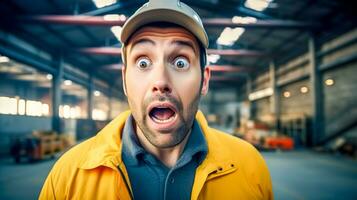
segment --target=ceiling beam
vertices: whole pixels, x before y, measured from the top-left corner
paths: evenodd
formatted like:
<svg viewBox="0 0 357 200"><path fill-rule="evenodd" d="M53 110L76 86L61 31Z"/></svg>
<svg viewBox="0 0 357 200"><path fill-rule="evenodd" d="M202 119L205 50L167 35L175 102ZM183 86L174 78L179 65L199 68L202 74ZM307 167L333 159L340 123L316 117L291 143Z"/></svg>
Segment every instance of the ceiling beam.
<svg viewBox="0 0 357 200"><path fill-rule="evenodd" d="M231 18L205 18L207 19L202 19L203 23L206 27L232 27L253 28L266 28L273 29L271 28L278 29L311 29L319 26L319 24L315 23L311 23L299 21L287 20L280 20L274 19L258 20L253 23L247 23L233 22Z"/></svg>
<svg viewBox="0 0 357 200"><path fill-rule="evenodd" d="M236 82L241 81L243 80L238 78L240 77L233 77L217 76L212 76L210 79L210 81L218 81L216 82L221 81L229 81Z"/></svg>
<svg viewBox="0 0 357 200"><path fill-rule="evenodd" d="M207 54L215 54L223 56L232 56L249 57L262 57L267 56L269 55L265 53L260 51L244 49L208 49L207 52Z"/></svg>
<svg viewBox="0 0 357 200"><path fill-rule="evenodd" d="M97 55L116 56L121 56L121 48L115 47L91 47L89 48L83 48L75 49L75 51L82 53L92 54Z"/></svg>
<svg viewBox="0 0 357 200"><path fill-rule="evenodd" d="M31 15L29 16L20 16L16 18L18 22L35 23L47 23L54 24L73 25L96 26L123 26L126 20L105 20L103 16L89 16L81 15L77 16L67 15ZM287 20L275 20L271 19L263 20L258 20L253 23L239 23L233 22L231 18L207 18L202 20L204 26L209 27L232 27L255 28L264 28L287 29L311 29L320 26L316 23L311 23L299 21Z"/></svg>
<svg viewBox="0 0 357 200"><path fill-rule="evenodd" d="M252 67L241 66L227 65L211 65L207 66L209 67L211 71L216 72L240 72L244 73L252 71Z"/></svg>

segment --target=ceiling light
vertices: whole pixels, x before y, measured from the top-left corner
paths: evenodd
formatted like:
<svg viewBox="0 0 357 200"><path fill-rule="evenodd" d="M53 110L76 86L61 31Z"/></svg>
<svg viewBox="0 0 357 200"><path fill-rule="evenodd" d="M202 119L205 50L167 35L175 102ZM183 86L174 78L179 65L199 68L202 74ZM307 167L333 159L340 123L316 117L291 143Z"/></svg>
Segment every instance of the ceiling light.
<svg viewBox="0 0 357 200"><path fill-rule="evenodd" d="M72 81L70 80L65 80L64 82L64 86L65 85L67 86L72 85Z"/></svg>
<svg viewBox="0 0 357 200"><path fill-rule="evenodd" d="M93 2L97 8L100 8L114 4L118 1L116 0L93 0Z"/></svg>
<svg viewBox="0 0 357 200"><path fill-rule="evenodd" d="M211 54L207 56L207 59L209 63L215 63L220 59L220 55L215 54Z"/></svg>
<svg viewBox="0 0 357 200"><path fill-rule="evenodd" d="M114 26L110 28L112 29L111 30L115 37L120 41L120 37L122 29L122 27L120 26Z"/></svg>
<svg viewBox="0 0 357 200"><path fill-rule="evenodd" d="M232 22L235 23L247 24L256 23L257 19L253 17L245 17L235 16L232 18Z"/></svg>
<svg viewBox="0 0 357 200"><path fill-rule="evenodd" d="M48 80L52 80L53 76L51 74L47 74L46 77Z"/></svg>
<svg viewBox="0 0 357 200"><path fill-rule="evenodd" d="M100 91L96 91L98 90L94 91L94 96L98 96L97 97L101 95Z"/></svg>
<svg viewBox="0 0 357 200"><path fill-rule="evenodd" d="M5 63L10 61L10 59L8 57L4 56L0 56L0 63Z"/></svg>
<svg viewBox="0 0 357 200"><path fill-rule="evenodd" d="M308 92L308 88L305 86L304 86L300 88L300 92L303 93L307 93Z"/></svg>
<svg viewBox="0 0 357 200"><path fill-rule="evenodd" d="M244 5L245 7L250 8L257 11L262 11L266 9L273 0L246 0L245 4Z"/></svg>
<svg viewBox="0 0 357 200"><path fill-rule="evenodd" d="M334 85L334 80L330 78L325 80L325 85L330 86Z"/></svg>
<svg viewBox="0 0 357 200"><path fill-rule="evenodd" d="M291 95L292 94L288 91L285 91L283 94L283 95L285 98L289 98Z"/></svg>
<svg viewBox="0 0 357 200"><path fill-rule="evenodd" d="M231 46L238 40L240 36L244 33L245 29L243 28L237 27L239 28L234 28L226 27L222 32L217 40L217 44L229 46Z"/></svg>

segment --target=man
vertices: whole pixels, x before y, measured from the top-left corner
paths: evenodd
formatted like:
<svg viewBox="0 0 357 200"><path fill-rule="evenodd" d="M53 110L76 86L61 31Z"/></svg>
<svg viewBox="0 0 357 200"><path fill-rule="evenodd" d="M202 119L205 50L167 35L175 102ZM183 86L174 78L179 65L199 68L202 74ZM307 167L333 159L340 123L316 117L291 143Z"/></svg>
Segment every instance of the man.
<svg viewBox="0 0 357 200"><path fill-rule="evenodd" d="M124 64L122 72L124 91L128 99L130 111L121 114L95 136L71 149L59 159L50 173L40 194L40 199L236 199L272 199L272 188L269 173L264 161L258 152L249 144L239 139L209 127L203 115L198 109L200 96L207 94L210 76L209 68L205 68L206 62L206 50L208 46L208 38L198 15L188 6L176 0L151 0L133 15L125 24L122 31L121 40L123 47L122 57Z"/></svg>

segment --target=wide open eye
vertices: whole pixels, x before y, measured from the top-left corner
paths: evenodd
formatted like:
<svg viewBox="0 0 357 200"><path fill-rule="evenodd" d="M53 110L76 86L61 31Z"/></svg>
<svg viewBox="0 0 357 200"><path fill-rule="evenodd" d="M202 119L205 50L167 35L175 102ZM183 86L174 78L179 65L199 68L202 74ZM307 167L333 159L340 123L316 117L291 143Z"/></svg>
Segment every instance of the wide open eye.
<svg viewBox="0 0 357 200"><path fill-rule="evenodd" d="M179 57L175 59L173 64L175 68L180 69L187 69L189 66L189 61L184 57Z"/></svg>
<svg viewBox="0 0 357 200"><path fill-rule="evenodd" d="M137 67L141 69L145 69L149 67L151 65L151 61L147 58L140 58L139 60L138 58L137 64L136 62Z"/></svg>

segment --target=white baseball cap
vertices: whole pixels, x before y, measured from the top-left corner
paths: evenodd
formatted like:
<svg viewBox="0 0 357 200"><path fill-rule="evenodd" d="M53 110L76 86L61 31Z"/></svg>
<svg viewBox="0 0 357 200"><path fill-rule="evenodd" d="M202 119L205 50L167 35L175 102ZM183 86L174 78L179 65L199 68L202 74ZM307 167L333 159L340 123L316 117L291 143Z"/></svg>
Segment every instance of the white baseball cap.
<svg viewBox="0 0 357 200"><path fill-rule="evenodd" d="M209 42L207 34L204 28L201 20L199 16L192 8L178 0L150 0L141 7L127 20L123 26L121 33L120 39L123 45L125 44L132 34L144 25L156 22L167 22L171 23L176 24L183 27L195 35L200 42L204 48L208 49Z"/></svg>

